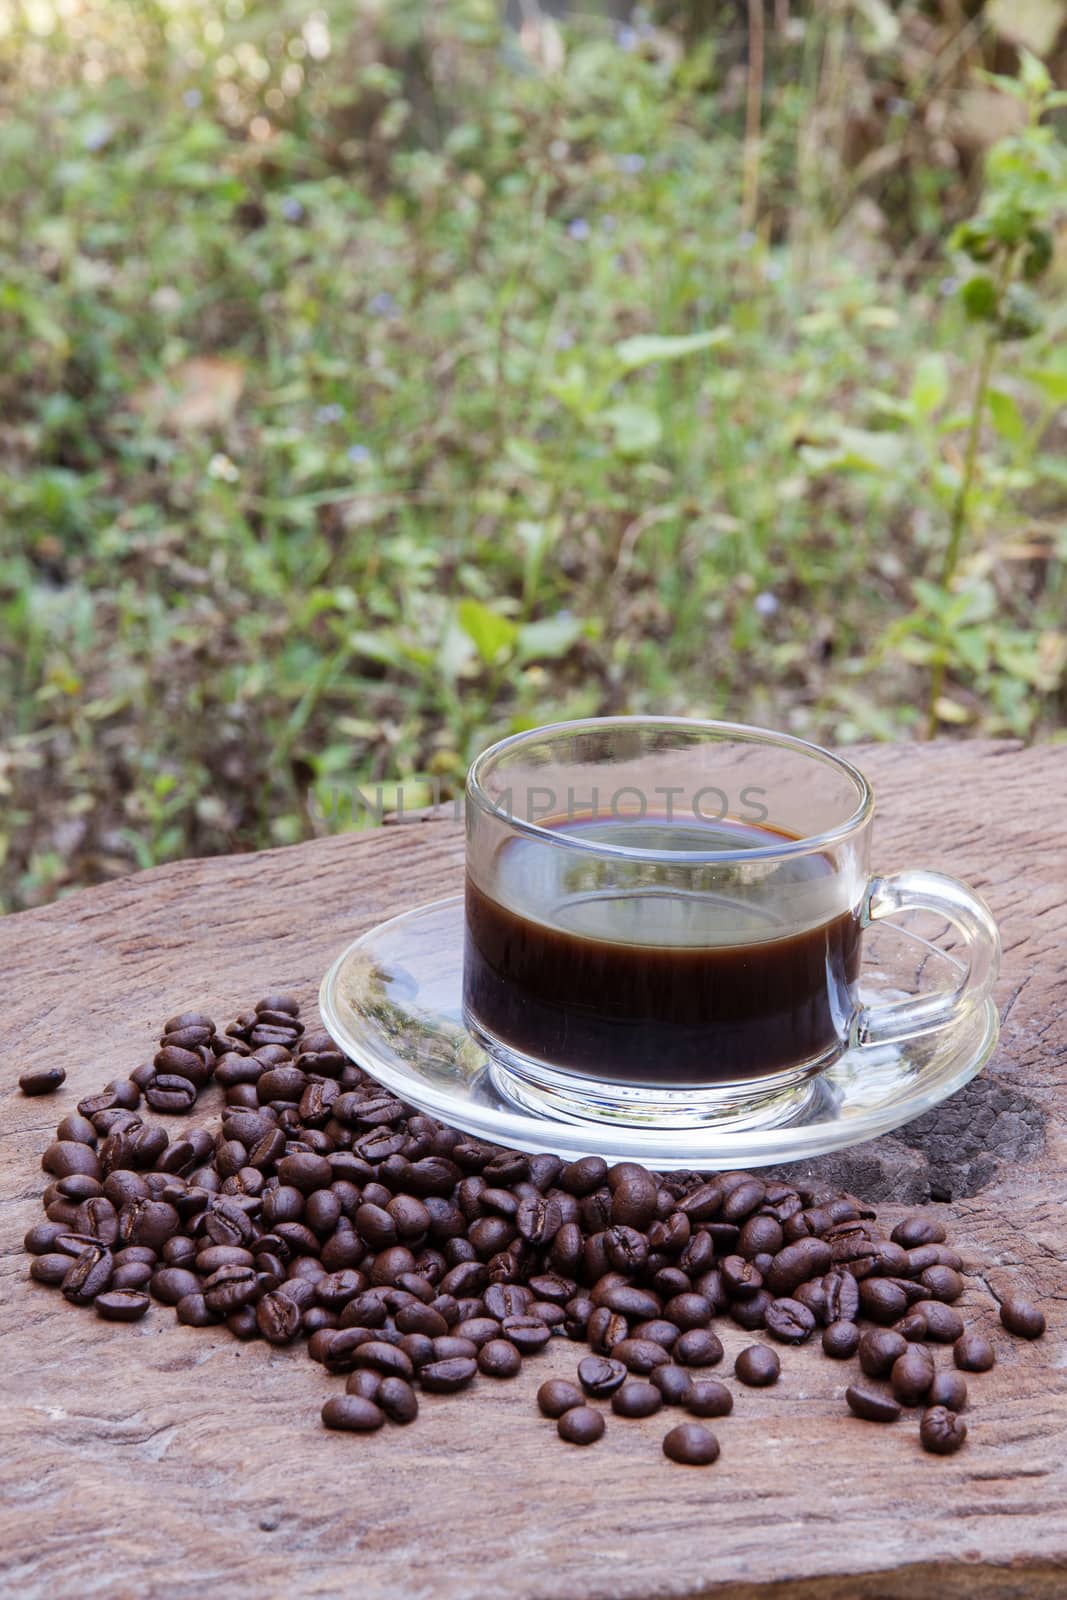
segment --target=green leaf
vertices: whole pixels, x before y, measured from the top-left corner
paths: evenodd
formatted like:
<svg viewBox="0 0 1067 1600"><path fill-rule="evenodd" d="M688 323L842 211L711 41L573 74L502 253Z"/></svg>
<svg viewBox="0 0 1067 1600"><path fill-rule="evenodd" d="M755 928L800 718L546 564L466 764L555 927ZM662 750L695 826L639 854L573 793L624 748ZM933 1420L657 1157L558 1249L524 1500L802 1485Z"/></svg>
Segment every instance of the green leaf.
<svg viewBox="0 0 1067 1600"><path fill-rule="evenodd" d="M1020 53L1021 57L1019 71L1020 80L1032 99L1040 100L1049 93L1052 87L1052 79L1046 64L1029 50L1023 49ZM1049 19L1056 18L1060 29L1063 25L1063 17L1062 8L1057 4L1050 4L1048 0L1044 0L1044 10ZM1055 33L1050 34L1048 49L1055 43ZM1019 4L1019 0L1015 0L1016 8Z"/></svg>
<svg viewBox="0 0 1067 1600"><path fill-rule="evenodd" d="M614 353L623 371L629 372L657 362L674 360L722 345L730 339L731 331L728 327L720 326L697 334L678 336L635 336L616 344Z"/></svg>
<svg viewBox="0 0 1067 1600"><path fill-rule="evenodd" d="M998 300L997 290L992 278L988 274L980 273L974 275L963 284L959 292L964 307L969 317L976 320L990 320L996 315Z"/></svg>
<svg viewBox="0 0 1067 1600"><path fill-rule="evenodd" d="M906 450L905 441L900 435L889 431L878 432L843 426L838 429L836 445L818 447L802 446L802 458L816 470L883 473L893 471L900 466Z"/></svg>
<svg viewBox="0 0 1067 1600"><path fill-rule="evenodd" d="M1025 437L1026 429L1025 421L1013 396L1003 390L991 388L986 395L991 418L995 429L1000 436L1010 443L1017 444Z"/></svg>
<svg viewBox="0 0 1067 1600"><path fill-rule="evenodd" d="M1056 365L1026 369L1025 376L1042 390L1051 402L1058 404L1067 403L1067 351Z"/></svg>
<svg viewBox="0 0 1067 1600"><path fill-rule="evenodd" d="M486 664L494 664L503 651L512 649L517 638L518 630L515 623L479 601L469 598L460 601L457 610L457 617L460 626L473 643L478 653Z"/></svg>
<svg viewBox="0 0 1067 1600"><path fill-rule="evenodd" d="M525 624L519 629L518 646L519 660L525 663L536 660L559 659L567 654L582 634L583 626L579 618L561 613L554 617L536 620Z"/></svg>
<svg viewBox="0 0 1067 1600"><path fill-rule="evenodd" d="M615 447L621 455L628 456L644 454L656 448L662 439L662 426L658 415L648 407L627 401L605 410L604 419L613 430Z"/></svg>
<svg viewBox="0 0 1067 1600"><path fill-rule="evenodd" d="M937 411L948 396L948 374L945 359L940 353L930 352L922 357L917 366L910 393L911 404L920 416L925 417Z"/></svg>

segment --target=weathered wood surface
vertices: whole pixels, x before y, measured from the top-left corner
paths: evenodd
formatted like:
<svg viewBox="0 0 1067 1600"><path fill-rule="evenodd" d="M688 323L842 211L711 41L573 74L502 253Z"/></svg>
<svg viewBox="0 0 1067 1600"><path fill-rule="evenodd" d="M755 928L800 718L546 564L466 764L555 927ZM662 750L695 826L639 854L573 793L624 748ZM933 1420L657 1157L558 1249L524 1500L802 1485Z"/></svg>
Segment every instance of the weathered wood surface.
<svg viewBox="0 0 1067 1600"><path fill-rule="evenodd" d="M946 1460L919 1451L914 1417L880 1430L847 1417L841 1396L852 1371L809 1349L786 1351L777 1389L737 1392L735 1414L718 1424L723 1457L709 1470L674 1468L659 1453L665 1418L610 1424L603 1442L584 1453L561 1445L533 1408L533 1389L548 1373L572 1374L577 1349L562 1342L514 1382L425 1403L417 1425L368 1438L325 1433L318 1421L322 1400L341 1385L298 1351L238 1345L224 1331L183 1329L161 1308L133 1328L109 1326L28 1280L20 1236L40 1214L40 1156L56 1120L82 1095L147 1057L164 1016L191 1006L225 1019L269 989L294 989L311 1005L323 967L342 944L383 917L460 885L462 831L442 820L250 856L174 865L0 922L7 1052L0 1102L3 1196L0 1212L0 1594L23 1597L394 1596L440 1600L622 1600L771 1595L783 1600L1067 1595L1067 1033L1063 970L1067 936L1067 750L945 746L871 749L860 758L877 786L876 868L921 864L956 873L985 892L1003 928L1002 1044L984 1076L923 1124L822 1166L883 1199L953 1194L939 1210L968 1261L967 1306L998 1336L999 1366L973 1383L968 1447ZM988 1294L1013 1282L1042 1299L1050 1333L1033 1347L1000 1335ZM18 1070L59 1059L69 1083L52 1099L24 1099L14 1087ZM747 1337L726 1330L727 1364Z"/></svg>

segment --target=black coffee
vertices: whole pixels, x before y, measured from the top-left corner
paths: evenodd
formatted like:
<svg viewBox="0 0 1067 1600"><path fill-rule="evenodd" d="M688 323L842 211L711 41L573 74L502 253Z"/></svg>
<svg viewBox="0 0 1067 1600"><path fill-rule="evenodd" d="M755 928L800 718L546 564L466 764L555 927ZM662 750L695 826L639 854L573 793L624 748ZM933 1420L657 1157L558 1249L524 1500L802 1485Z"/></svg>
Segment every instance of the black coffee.
<svg viewBox="0 0 1067 1600"><path fill-rule="evenodd" d="M858 915L830 909L841 890L829 859L815 853L768 864L745 853L792 839L781 831L728 820L710 823L619 819L560 823L559 829L582 839L663 852L731 850L740 854L737 864L707 868L706 882L695 881L691 864L657 864L551 849L522 835L506 840L492 864L488 893L467 877L464 988L466 1012L492 1036L520 1053L584 1076L660 1086L725 1084L771 1074L819 1056L839 1042L847 1029L860 956Z"/></svg>

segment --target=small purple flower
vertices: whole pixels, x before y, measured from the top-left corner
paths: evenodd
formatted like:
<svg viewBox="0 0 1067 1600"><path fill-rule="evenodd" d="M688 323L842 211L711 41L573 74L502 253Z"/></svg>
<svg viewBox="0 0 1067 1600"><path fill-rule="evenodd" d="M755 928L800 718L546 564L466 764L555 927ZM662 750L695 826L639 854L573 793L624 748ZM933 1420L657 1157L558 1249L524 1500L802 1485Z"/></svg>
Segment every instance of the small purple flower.
<svg viewBox="0 0 1067 1600"><path fill-rule="evenodd" d="M347 460L354 465L364 465L370 460L371 453L368 447L362 443L355 443L348 448L346 452Z"/></svg>
<svg viewBox="0 0 1067 1600"><path fill-rule="evenodd" d="M638 31L630 25L620 25L616 31L616 42L619 48L625 52L630 53L637 48L639 41Z"/></svg>
<svg viewBox="0 0 1067 1600"><path fill-rule="evenodd" d="M946 276L939 281L939 291L943 297L948 297L954 294L959 286L959 278L952 276Z"/></svg>
<svg viewBox="0 0 1067 1600"><path fill-rule="evenodd" d="M560 351L567 351L574 347L575 343L575 335L569 330L563 329L556 333L553 339L554 348Z"/></svg>
<svg viewBox="0 0 1067 1600"><path fill-rule="evenodd" d="M618 171L628 175L637 175L646 168L646 158L638 153L625 153L616 157L615 164Z"/></svg>
<svg viewBox="0 0 1067 1600"><path fill-rule="evenodd" d="M344 415L344 408L338 403L334 402L322 405L317 408L315 414L315 421L321 425L328 425L341 421Z"/></svg>
<svg viewBox="0 0 1067 1600"><path fill-rule="evenodd" d="M591 229L587 220L582 217L576 217L567 224L567 232L570 238L579 242L584 242L590 237Z"/></svg>
<svg viewBox="0 0 1067 1600"><path fill-rule="evenodd" d="M368 303L368 310L374 317L392 317L398 310L397 302L392 294L387 291L382 291L375 294Z"/></svg>
<svg viewBox="0 0 1067 1600"><path fill-rule="evenodd" d="M756 595L754 602L754 608L759 616L766 618L774 616L779 611L779 602L775 595L767 590Z"/></svg>
<svg viewBox="0 0 1067 1600"><path fill-rule="evenodd" d="M306 215L304 206L297 198L287 196L282 199L280 206L282 217L290 223L300 223Z"/></svg>
<svg viewBox="0 0 1067 1600"><path fill-rule="evenodd" d="M201 91L196 88L192 88L185 90L182 97L184 105L189 109L192 110L198 109L203 104L203 97Z"/></svg>
<svg viewBox="0 0 1067 1600"><path fill-rule="evenodd" d="M741 232L738 237L738 242L741 247L745 249L751 249L756 243L756 236L754 232L746 229Z"/></svg>

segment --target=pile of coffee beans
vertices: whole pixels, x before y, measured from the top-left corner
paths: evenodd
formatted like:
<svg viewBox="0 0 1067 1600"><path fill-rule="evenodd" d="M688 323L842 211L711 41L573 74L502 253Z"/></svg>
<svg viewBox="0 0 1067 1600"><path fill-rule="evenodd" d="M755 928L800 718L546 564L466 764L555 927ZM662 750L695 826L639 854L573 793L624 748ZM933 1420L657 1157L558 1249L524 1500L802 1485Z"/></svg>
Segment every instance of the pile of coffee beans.
<svg viewBox="0 0 1067 1600"><path fill-rule="evenodd" d="M618 1418L648 1417L673 1406L696 1418L669 1428L662 1451L672 1462L707 1466L719 1457L719 1442L703 1421L732 1411L732 1391L707 1372L724 1358L716 1317L788 1348L818 1337L827 1358L858 1360L861 1379L844 1390L848 1410L868 1422L895 1422L904 1407L922 1407L919 1442L936 1455L955 1452L966 1438L967 1374L989 1370L996 1351L952 1309L964 1287L961 1261L938 1221L918 1213L885 1234L872 1210L857 1199L738 1172L656 1174L635 1163L532 1155L488 1145L411 1110L347 1060L322 1029L305 1029L295 998L271 994L219 1033L210 1017L189 1011L168 1019L154 1057L65 1115L44 1155L46 1219L26 1234L33 1278L110 1321L135 1321L160 1301L189 1327L225 1326L236 1338L285 1345L306 1337L308 1354L345 1383L321 1411L326 1427L361 1432L416 1420L420 1393L451 1394L483 1379L509 1379L555 1338L587 1346L573 1381L542 1383L536 1403L567 1443L589 1446L605 1433L604 1401ZM142 1099L152 1111L184 1117L211 1082L225 1093L220 1126L194 1126L176 1138L139 1115ZM781 1360L770 1343L751 1343L733 1362L738 1382L757 1389L778 1381ZM1030 1340L1045 1332L1042 1311L1022 1299L1004 1299L999 1314L1007 1331ZM20 1079L27 1094L49 1093L63 1080L59 1068ZM935 1363L938 1346L952 1347L955 1368Z"/></svg>

